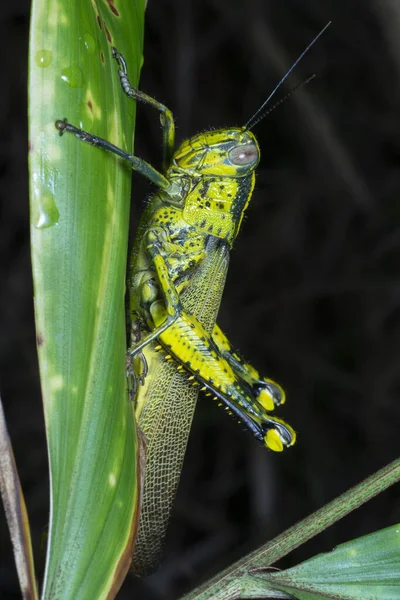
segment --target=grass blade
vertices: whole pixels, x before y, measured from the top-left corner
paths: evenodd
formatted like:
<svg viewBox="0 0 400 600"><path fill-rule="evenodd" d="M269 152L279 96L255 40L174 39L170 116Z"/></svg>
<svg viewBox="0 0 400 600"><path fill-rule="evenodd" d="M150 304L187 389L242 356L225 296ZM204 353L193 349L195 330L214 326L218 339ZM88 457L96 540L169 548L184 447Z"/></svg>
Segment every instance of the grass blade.
<svg viewBox="0 0 400 600"><path fill-rule="evenodd" d="M53 122L63 118L131 152L135 105L123 95L111 49L114 44L128 61L132 83L137 83L142 57L144 1L140 0L70 2L66 0L37 0L33 2L30 41L29 94L31 238L37 338L51 477L51 509L47 564L42 598L113 598L130 564L138 508L137 455L132 407L127 397L125 377L125 330L124 299L131 172L118 158L83 144L70 135L58 136Z"/></svg>
<svg viewBox="0 0 400 600"><path fill-rule="evenodd" d="M399 524L340 545L331 552L321 554L288 570L263 575L268 582L293 595L300 600L322 600L331 598L337 600L397 600L400 596L400 583Z"/></svg>

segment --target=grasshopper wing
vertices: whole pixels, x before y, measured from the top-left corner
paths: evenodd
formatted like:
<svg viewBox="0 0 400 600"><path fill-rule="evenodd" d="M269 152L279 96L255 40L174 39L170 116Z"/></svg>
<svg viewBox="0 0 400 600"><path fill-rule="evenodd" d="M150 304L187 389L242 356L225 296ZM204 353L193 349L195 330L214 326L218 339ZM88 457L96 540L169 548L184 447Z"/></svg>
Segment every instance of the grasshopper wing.
<svg viewBox="0 0 400 600"><path fill-rule="evenodd" d="M146 437L146 464L144 490L138 536L136 542L133 563L133 571L140 576L155 570L160 559L167 527L180 476L198 394L198 390L188 379L188 372L178 371L178 362L165 360L165 352L156 352L157 341L148 345L144 350L149 369L144 386L139 387L137 406L137 417L139 425ZM193 276L188 287L182 293L181 298L184 309L198 319L207 330L211 333L216 320L224 287L229 261L229 250L226 242L210 236L207 246L206 256Z"/></svg>

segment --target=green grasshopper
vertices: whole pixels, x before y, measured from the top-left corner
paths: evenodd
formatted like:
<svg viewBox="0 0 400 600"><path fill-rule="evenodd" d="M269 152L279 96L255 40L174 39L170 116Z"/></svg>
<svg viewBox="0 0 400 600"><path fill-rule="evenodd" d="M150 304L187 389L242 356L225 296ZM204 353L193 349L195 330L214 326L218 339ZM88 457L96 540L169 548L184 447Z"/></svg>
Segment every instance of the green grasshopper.
<svg viewBox="0 0 400 600"><path fill-rule="evenodd" d="M61 136L66 131L73 132L78 139L118 155L159 188L150 200L140 222L129 265L129 285L131 332L131 346L128 351L129 365L138 423L146 438L146 466L144 495L134 559L134 569L139 575L154 568L159 560L171 509L178 483L199 388L215 399L269 449L279 452L295 443L295 431L287 424L270 413L286 399L282 388L269 378L264 378L234 350L216 323L232 246L238 233L255 184L255 171L260 159L259 145L250 129L261 119L264 107L295 66L323 32L325 27L299 57L261 107L245 126L203 132L185 141L175 151L175 131L173 115L165 106L130 85L125 60L114 47L113 54L118 64L121 84L127 96L150 105L160 111L163 131L163 173L159 172L143 160L127 153L105 140L84 131L64 121L55 122Z"/></svg>

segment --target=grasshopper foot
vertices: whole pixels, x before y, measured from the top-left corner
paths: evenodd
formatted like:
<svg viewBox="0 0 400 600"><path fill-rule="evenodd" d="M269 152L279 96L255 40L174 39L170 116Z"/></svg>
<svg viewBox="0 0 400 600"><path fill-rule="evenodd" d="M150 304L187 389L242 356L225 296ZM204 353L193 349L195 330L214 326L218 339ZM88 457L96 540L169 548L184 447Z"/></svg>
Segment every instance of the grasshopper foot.
<svg viewBox="0 0 400 600"><path fill-rule="evenodd" d="M253 386L254 393L258 402L268 411L272 411L277 406L279 406L285 402L285 393L283 389L275 382L269 379L259 379Z"/></svg>

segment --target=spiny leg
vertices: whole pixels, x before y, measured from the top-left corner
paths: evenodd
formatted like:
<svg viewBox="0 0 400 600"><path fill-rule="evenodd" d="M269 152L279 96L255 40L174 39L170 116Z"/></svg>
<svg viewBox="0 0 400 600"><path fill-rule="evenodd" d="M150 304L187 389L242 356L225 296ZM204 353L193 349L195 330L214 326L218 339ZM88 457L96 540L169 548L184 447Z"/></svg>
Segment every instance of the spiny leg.
<svg viewBox="0 0 400 600"><path fill-rule="evenodd" d="M171 186L169 181L160 173L144 160L129 154L105 139L92 134L76 127L65 120L56 120L55 125L61 136L66 132L74 134L79 140L94 146L113 153L130 163L131 168L145 177L164 190L168 191Z"/></svg>
<svg viewBox="0 0 400 600"><path fill-rule="evenodd" d="M260 440L269 448L276 451L280 451L294 444L295 438L295 433L291 427L280 419L270 415L254 396L251 389L244 380L238 377L218 350L209 334L195 317L182 311L174 323L159 336L160 345L157 349L163 347L167 354L166 359L171 361L174 357L178 363L178 370L188 370L191 374L189 380L198 382L207 395L221 400L221 405L225 405L226 409L235 415ZM160 301L151 307L151 313L155 323L163 322L168 314L165 307Z"/></svg>
<svg viewBox="0 0 400 600"><path fill-rule="evenodd" d="M175 127L173 114L167 107L150 96L132 86L128 77L126 61L114 46L112 49L113 55L116 59L120 68L119 75L122 87L127 96L133 99L138 100L155 108L161 113L161 123L163 131L163 171L166 171L170 164L175 145Z"/></svg>
<svg viewBox="0 0 400 600"><path fill-rule="evenodd" d="M203 383L204 390L209 389L210 395L214 394L240 419L248 426L250 430L270 448L277 451L294 444L295 434L291 427L279 419L270 416L254 396L251 387L241 378L237 376L229 364L221 354L210 335L196 318L184 311L175 287L170 277L167 266L161 254L160 244L154 233L150 232L148 249L153 261L164 298L164 303L158 300L151 305L150 312L156 329L161 326L165 329L158 333L158 338L168 353L167 358L175 358L182 366L193 374L191 378ZM174 318L175 322L164 328L167 318Z"/></svg>
<svg viewBox="0 0 400 600"><path fill-rule="evenodd" d="M273 410L274 406L279 406L285 402L285 395L284 391L279 384L268 378L261 378L258 372L252 365L248 363L236 352L232 348L229 341L217 324L215 324L212 333L212 337L219 350L224 357L238 376L244 379L252 388L258 401L268 410Z"/></svg>
<svg viewBox="0 0 400 600"><path fill-rule="evenodd" d="M163 317L154 322L154 327L143 337L132 345L128 350L128 355L132 357L136 355L143 350L146 346L157 338L173 324L179 316L181 308L180 301L177 292L172 285L169 289L165 284L166 280L170 281L168 270L159 248L160 244L157 233L152 229L147 235L147 240L149 243L147 248L153 260L156 270L159 282L165 297L165 302L157 298L159 291L155 283L152 279L146 280L141 287L139 292L143 305L146 306L146 310L152 317L152 310L160 313L160 305Z"/></svg>
<svg viewBox="0 0 400 600"><path fill-rule="evenodd" d="M146 346L157 338L171 326L175 322L178 317L178 315L175 316L167 315L164 321L143 337L138 342L134 344L128 349L127 354L131 357L138 355Z"/></svg>

